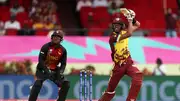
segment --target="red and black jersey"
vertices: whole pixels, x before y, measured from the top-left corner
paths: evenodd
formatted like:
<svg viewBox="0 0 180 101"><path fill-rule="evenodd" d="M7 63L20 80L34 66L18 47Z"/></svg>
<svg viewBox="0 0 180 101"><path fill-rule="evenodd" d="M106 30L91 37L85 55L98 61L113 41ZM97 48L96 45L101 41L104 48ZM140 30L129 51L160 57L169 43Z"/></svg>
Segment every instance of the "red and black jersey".
<svg viewBox="0 0 180 101"><path fill-rule="evenodd" d="M40 68L45 70L46 72L46 69L54 70L58 70L61 73L63 73L65 69L66 65L67 57L67 52L65 48L60 44L56 45L54 45L50 42L45 44L44 44L41 49L40 51L39 58L39 62L37 68ZM60 67L59 65L60 63Z"/></svg>

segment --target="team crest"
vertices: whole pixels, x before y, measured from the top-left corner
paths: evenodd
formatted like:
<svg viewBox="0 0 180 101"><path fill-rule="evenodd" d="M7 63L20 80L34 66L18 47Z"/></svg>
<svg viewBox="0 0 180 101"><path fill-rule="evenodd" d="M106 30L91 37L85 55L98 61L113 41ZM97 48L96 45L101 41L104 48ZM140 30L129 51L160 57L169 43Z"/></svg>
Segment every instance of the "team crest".
<svg viewBox="0 0 180 101"><path fill-rule="evenodd" d="M63 53L59 52L57 53L60 55Z"/></svg>
<svg viewBox="0 0 180 101"><path fill-rule="evenodd" d="M62 55L62 50L60 48L58 51L58 55Z"/></svg>

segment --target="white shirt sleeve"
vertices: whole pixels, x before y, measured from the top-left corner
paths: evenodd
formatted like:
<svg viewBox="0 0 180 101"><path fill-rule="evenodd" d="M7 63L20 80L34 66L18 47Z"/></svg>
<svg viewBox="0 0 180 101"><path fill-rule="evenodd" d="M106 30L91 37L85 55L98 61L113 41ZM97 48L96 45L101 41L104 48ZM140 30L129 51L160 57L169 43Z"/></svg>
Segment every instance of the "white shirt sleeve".
<svg viewBox="0 0 180 101"><path fill-rule="evenodd" d="M92 2L91 1L87 1L86 4L86 6L92 6Z"/></svg>
<svg viewBox="0 0 180 101"><path fill-rule="evenodd" d="M8 27L8 21L6 21L4 27L6 30Z"/></svg>
<svg viewBox="0 0 180 101"><path fill-rule="evenodd" d="M17 23L17 28L18 30L21 29L20 23L18 21Z"/></svg>
<svg viewBox="0 0 180 101"><path fill-rule="evenodd" d="M80 11L81 7L83 6L82 1L79 1L77 4L76 11Z"/></svg>
<svg viewBox="0 0 180 101"><path fill-rule="evenodd" d="M165 65L162 65L159 67L162 72L166 74L167 71Z"/></svg>
<svg viewBox="0 0 180 101"><path fill-rule="evenodd" d="M97 0L94 0L93 3L93 7L96 7L97 5Z"/></svg>
<svg viewBox="0 0 180 101"><path fill-rule="evenodd" d="M93 5L93 7L104 6L102 7L107 7L108 5L108 4L107 0L101 0L103 1L95 0L94 0Z"/></svg>

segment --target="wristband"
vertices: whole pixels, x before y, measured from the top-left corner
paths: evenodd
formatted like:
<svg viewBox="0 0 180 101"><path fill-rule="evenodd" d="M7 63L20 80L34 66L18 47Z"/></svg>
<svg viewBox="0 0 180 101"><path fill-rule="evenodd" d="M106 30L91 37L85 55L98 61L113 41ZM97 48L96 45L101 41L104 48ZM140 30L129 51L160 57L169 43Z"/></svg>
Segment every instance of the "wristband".
<svg viewBox="0 0 180 101"><path fill-rule="evenodd" d="M133 26L136 22L136 19L134 17L132 22Z"/></svg>

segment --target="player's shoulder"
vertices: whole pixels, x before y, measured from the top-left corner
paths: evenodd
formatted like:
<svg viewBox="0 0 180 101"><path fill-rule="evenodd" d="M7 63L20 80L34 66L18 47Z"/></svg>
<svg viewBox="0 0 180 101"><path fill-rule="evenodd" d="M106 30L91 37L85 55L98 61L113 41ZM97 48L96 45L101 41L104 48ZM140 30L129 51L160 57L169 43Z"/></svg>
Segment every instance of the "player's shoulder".
<svg viewBox="0 0 180 101"><path fill-rule="evenodd" d="M111 32L110 37L116 37L117 35L117 33L113 32Z"/></svg>
<svg viewBox="0 0 180 101"><path fill-rule="evenodd" d="M44 44L43 44L42 48L48 48L49 47L51 43L49 42Z"/></svg>
<svg viewBox="0 0 180 101"><path fill-rule="evenodd" d="M115 40L116 42L116 40L118 36L119 35L114 32L113 31L110 35L110 40L114 42Z"/></svg>
<svg viewBox="0 0 180 101"><path fill-rule="evenodd" d="M126 34L128 32L126 30L122 30L121 33L122 34Z"/></svg>
<svg viewBox="0 0 180 101"><path fill-rule="evenodd" d="M60 43L60 46L64 52L67 52L66 48L62 45Z"/></svg>

